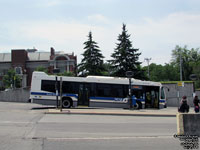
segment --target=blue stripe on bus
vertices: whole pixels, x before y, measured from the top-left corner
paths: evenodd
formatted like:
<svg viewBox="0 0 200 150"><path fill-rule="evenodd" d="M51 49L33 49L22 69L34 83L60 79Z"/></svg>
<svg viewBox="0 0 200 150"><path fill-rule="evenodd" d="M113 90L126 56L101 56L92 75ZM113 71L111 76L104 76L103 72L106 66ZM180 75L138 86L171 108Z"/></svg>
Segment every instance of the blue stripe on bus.
<svg viewBox="0 0 200 150"><path fill-rule="evenodd" d="M90 99L101 100L110 100L119 101L123 101L123 98L119 98L107 97L90 97ZM36 95L51 96L56 96L56 93L50 93L36 92L31 92L31 95ZM63 94L63 96L67 96L74 97L78 99L78 96L75 94ZM145 102L145 100L143 99L137 99L137 101ZM161 103L164 103L166 101L164 100L160 100Z"/></svg>
<svg viewBox="0 0 200 150"><path fill-rule="evenodd" d="M165 103L167 101L165 100L160 100L161 103Z"/></svg>
<svg viewBox="0 0 200 150"><path fill-rule="evenodd" d="M90 99L101 100L116 100L116 98L110 97L90 97Z"/></svg>
<svg viewBox="0 0 200 150"><path fill-rule="evenodd" d="M37 95L50 96L56 96L56 93L50 93L36 92L31 92L31 95ZM63 96L68 96L78 98L78 96L74 94L63 94ZM58 95L59 97L59 94Z"/></svg>
<svg viewBox="0 0 200 150"><path fill-rule="evenodd" d="M31 95L47 95L47 93L43 93L39 92L31 92ZM56 94L54 93L48 93L49 94Z"/></svg>
<svg viewBox="0 0 200 150"><path fill-rule="evenodd" d="M136 99L136 101L146 102L145 101L145 99Z"/></svg>

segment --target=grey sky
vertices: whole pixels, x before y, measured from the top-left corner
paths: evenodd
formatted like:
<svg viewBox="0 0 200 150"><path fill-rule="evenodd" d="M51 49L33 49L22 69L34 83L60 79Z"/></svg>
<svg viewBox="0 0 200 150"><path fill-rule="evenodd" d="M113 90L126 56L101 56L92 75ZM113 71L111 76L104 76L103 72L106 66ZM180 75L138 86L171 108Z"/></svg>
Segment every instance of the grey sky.
<svg viewBox="0 0 200 150"><path fill-rule="evenodd" d="M0 52L8 52L12 49L22 48L26 49L35 47L39 50L50 51L50 47L54 47L57 51L74 52L78 57L78 63L81 60L83 51L83 42L87 40L88 31L92 31L94 40L98 43L106 60L109 59L111 54L116 46L117 36L121 33L122 23L127 24L128 33L131 34L131 39L134 48L139 48L142 53L140 57L140 61L143 61L145 57L151 57L153 62L162 64L170 62L172 49L177 45L183 46L187 44L189 48L195 48L199 47L200 23L200 0L0 0Z"/></svg>

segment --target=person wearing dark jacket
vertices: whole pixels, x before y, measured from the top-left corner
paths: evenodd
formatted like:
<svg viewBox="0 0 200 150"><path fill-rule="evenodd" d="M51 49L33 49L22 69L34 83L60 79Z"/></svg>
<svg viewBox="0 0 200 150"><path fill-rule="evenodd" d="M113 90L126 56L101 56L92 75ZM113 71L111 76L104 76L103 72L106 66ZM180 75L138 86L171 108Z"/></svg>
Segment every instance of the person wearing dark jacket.
<svg viewBox="0 0 200 150"><path fill-rule="evenodd" d="M198 96L195 96L193 101L194 105L194 110L197 114L199 111L199 101Z"/></svg>
<svg viewBox="0 0 200 150"><path fill-rule="evenodd" d="M187 97L185 96L183 96L181 101L181 105L179 109L179 112L183 113L186 112L188 113L189 111L189 105L187 103Z"/></svg>

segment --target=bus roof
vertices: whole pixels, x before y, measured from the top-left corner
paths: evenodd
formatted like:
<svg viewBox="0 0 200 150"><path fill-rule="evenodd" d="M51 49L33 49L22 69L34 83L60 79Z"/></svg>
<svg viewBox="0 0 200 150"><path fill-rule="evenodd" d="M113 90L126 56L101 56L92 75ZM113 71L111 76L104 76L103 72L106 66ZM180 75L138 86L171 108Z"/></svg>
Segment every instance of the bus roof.
<svg viewBox="0 0 200 150"><path fill-rule="evenodd" d="M129 84L129 79L127 78L120 77L116 77L100 76L88 76L85 78L89 79L87 80L92 82L93 81L99 82L112 83L127 84ZM147 85L152 86L150 85L155 86L161 86L161 83L157 82L149 81L145 81L132 78L131 79L131 83L134 85Z"/></svg>
<svg viewBox="0 0 200 150"><path fill-rule="evenodd" d="M102 83L119 84L129 84L129 80L128 78L118 77L101 76L94 76L80 77L76 77L62 76L62 78L63 81L67 81L82 82L87 82L92 83L90 82L98 83ZM146 81L134 79L135 78L131 78L131 81L132 85L138 85L155 86L161 86L161 83L159 82ZM42 72L34 71L33 73L33 77L36 77L41 79L50 80L55 80L55 75L47 75L46 73ZM58 80L61 80L59 79L61 76L58 76Z"/></svg>

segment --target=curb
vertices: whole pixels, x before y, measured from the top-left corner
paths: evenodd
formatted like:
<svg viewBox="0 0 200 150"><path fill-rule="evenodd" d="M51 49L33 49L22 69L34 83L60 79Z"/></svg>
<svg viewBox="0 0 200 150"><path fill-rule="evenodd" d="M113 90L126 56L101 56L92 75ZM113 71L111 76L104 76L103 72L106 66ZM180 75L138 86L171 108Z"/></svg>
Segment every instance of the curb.
<svg viewBox="0 0 200 150"><path fill-rule="evenodd" d="M60 112L56 111L58 112L45 112L45 114L60 114L75 115L104 115L119 116L137 116L152 117L176 117L176 114L154 114L148 113L150 114L144 113L146 114L142 113L143 114L137 113L133 114L132 112L132 114L124 113L112 113L96 112L78 112L64 111Z"/></svg>

